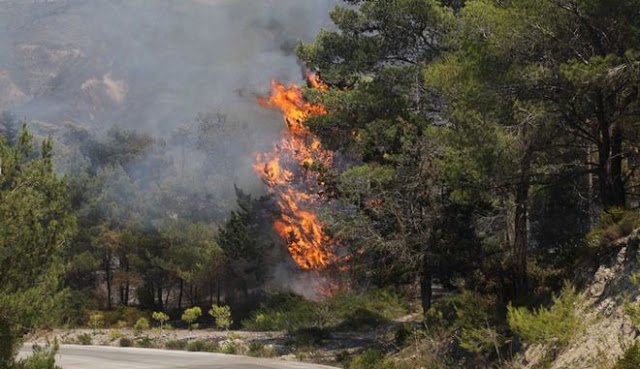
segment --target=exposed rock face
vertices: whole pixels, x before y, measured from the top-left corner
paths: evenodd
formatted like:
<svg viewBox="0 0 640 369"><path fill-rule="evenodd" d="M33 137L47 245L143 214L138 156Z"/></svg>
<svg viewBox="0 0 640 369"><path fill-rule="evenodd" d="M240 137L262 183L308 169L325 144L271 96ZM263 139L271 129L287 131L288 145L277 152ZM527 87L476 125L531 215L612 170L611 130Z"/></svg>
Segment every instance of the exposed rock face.
<svg viewBox="0 0 640 369"><path fill-rule="evenodd" d="M633 324L624 310L625 300L636 301L639 296L638 292L640 288L632 284L629 279L630 274L637 270L638 230L629 236L618 241L610 246L611 254L604 257L599 267L585 272L582 277L588 282L581 292L584 298L582 305L576 308L578 316L582 316L586 327L583 332L579 332L572 340L569 345L558 354L549 368L556 369L574 368L578 369L595 368L610 368L631 344L637 339L639 331ZM547 351L542 345L534 345L525 350L521 368L534 368L544 356Z"/></svg>

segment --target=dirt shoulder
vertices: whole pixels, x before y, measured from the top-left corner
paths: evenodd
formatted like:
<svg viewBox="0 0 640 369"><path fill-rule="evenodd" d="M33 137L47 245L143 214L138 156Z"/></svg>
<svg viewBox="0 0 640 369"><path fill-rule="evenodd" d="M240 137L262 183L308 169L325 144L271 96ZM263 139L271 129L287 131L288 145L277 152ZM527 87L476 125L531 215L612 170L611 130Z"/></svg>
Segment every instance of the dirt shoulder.
<svg viewBox="0 0 640 369"><path fill-rule="evenodd" d="M152 329L139 331L129 328L93 329L59 329L39 332L25 339L27 344L53 342L56 338L60 344L73 344L124 347L136 347L215 352L307 362L330 365L340 365L341 359L373 346L380 346L393 337L393 326L388 326L365 332L348 332L313 330L291 334L283 332L221 331L204 329L200 330L184 330L174 329L166 330Z"/></svg>

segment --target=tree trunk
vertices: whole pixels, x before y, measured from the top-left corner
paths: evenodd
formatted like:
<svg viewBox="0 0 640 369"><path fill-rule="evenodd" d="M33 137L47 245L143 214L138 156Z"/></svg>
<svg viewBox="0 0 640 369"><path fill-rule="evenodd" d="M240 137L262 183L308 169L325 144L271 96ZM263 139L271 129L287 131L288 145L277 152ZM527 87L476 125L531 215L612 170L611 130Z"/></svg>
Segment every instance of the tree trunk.
<svg viewBox="0 0 640 369"><path fill-rule="evenodd" d="M181 310L182 310L182 302L184 287L184 282L181 278L179 282L179 286L178 305L178 309Z"/></svg>
<svg viewBox="0 0 640 369"><path fill-rule="evenodd" d="M597 100L596 112L600 139L598 145L598 173L600 200L604 210L614 206L619 206L624 207L626 202L625 196L624 183L622 176L622 131L619 125L610 121L606 113L605 103L600 93Z"/></svg>
<svg viewBox="0 0 640 369"><path fill-rule="evenodd" d="M623 176L622 171L623 154L622 151L622 131L619 124L614 124L612 128L611 162L612 192L613 205L624 207L626 204L626 200Z"/></svg>
<svg viewBox="0 0 640 369"><path fill-rule="evenodd" d="M512 260L514 292L514 298L522 297L527 291L527 260L528 238L528 207L529 183L525 180L517 185L515 205L514 228L514 235L512 255Z"/></svg>
<svg viewBox="0 0 640 369"><path fill-rule="evenodd" d="M125 302L124 306L128 306L129 301L130 297L130 283L128 279L127 280L125 284Z"/></svg>
<svg viewBox="0 0 640 369"><path fill-rule="evenodd" d="M164 310L163 299L163 289L161 285L162 284L158 284L157 291L158 304L158 308L160 311Z"/></svg>
<svg viewBox="0 0 640 369"><path fill-rule="evenodd" d="M431 308L432 296L432 274L431 269L429 263L429 259L427 255L424 254L422 264L422 272L420 276L420 282L421 304L423 309L423 313L425 313Z"/></svg>
<svg viewBox="0 0 640 369"><path fill-rule="evenodd" d="M221 279L218 275L216 286L216 297L217 305L220 305L221 303Z"/></svg>
<svg viewBox="0 0 640 369"><path fill-rule="evenodd" d="M111 262L111 254L108 252L105 257L105 278L107 286L107 310L111 310L112 308L112 289Z"/></svg>
<svg viewBox="0 0 640 369"><path fill-rule="evenodd" d="M8 368L12 367L14 357L17 353L18 345L17 346L18 341L17 338L12 331L10 322L4 319L0 319L0 368Z"/></svg>

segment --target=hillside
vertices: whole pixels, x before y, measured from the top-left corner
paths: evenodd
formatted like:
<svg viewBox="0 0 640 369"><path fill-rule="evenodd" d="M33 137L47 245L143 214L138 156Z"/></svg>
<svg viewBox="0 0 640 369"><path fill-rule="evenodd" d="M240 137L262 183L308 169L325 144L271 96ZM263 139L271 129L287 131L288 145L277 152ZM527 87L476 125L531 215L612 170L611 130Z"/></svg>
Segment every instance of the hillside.
<svg viewBox="0 0 640 369"><path fill-rule="evenodd" d="M585 324L584 328L577 332L568 345L551 358L547 356L550 348L543 345L533 345L525 350L524 355L520 358L518 367L531 369L543 367L552 369L587 368L610 368L637 339L639 331L625 311L625 301L637 302L640 289L630 281L630 276L638 270L638 258L639 232L637 230L630 235L614 242L608 247L606 255L602 257L598 266L587 267L579 273L580 284L585 284L579 292L583 298L579 305L575 307L575 312Z"/></svg>

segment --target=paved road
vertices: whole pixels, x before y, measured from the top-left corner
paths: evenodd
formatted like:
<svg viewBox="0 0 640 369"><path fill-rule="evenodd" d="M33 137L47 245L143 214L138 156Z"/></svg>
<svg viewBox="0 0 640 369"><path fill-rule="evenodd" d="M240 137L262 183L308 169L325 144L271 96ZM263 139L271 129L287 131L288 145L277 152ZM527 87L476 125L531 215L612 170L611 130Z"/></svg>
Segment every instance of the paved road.
<svg viewBox="0 0 640 369"><path fill-rule="evenodd" d="M63 369L336 369L326 366L284 361L263 359L240 356L208 353L176 351L153 349L106 347L102 346L88 346L62 345L56 361ZM25 346L21 352L21 356L27 355L31 350L30 346Z"/></svg>

